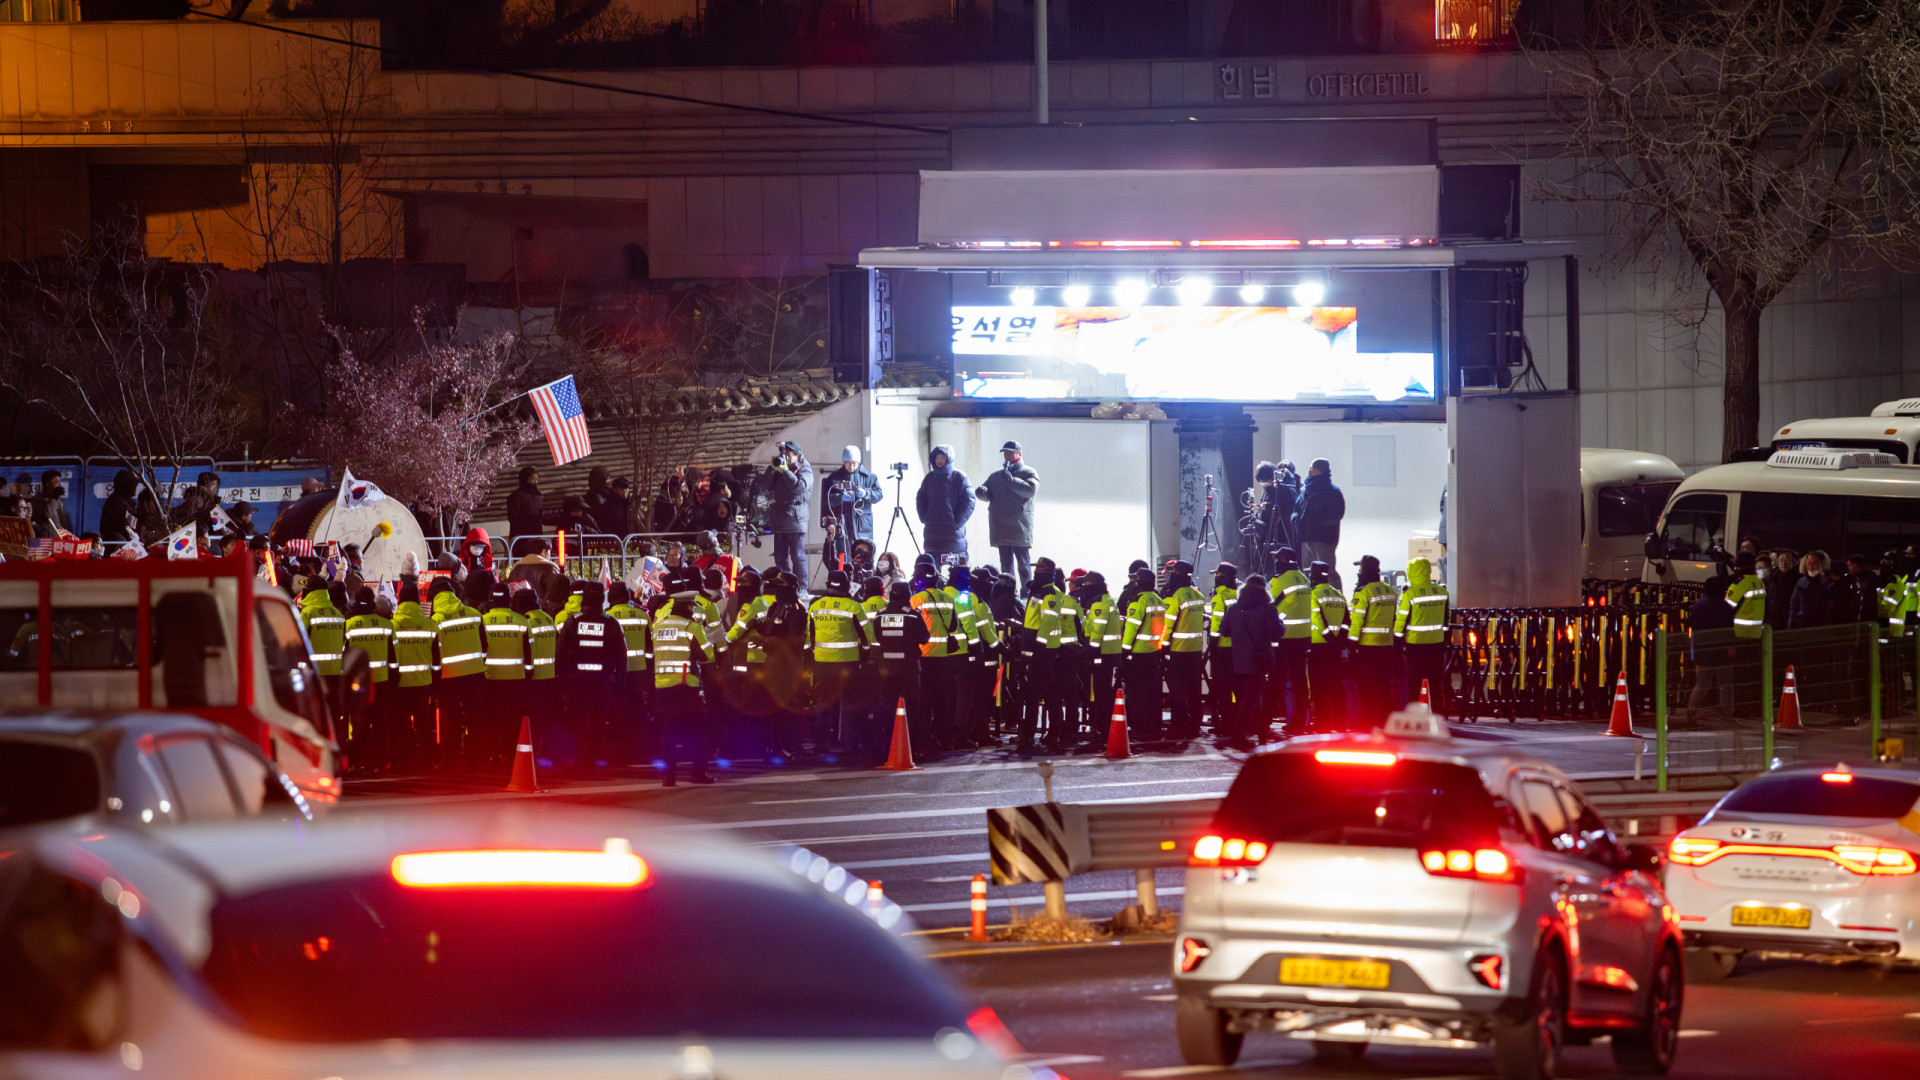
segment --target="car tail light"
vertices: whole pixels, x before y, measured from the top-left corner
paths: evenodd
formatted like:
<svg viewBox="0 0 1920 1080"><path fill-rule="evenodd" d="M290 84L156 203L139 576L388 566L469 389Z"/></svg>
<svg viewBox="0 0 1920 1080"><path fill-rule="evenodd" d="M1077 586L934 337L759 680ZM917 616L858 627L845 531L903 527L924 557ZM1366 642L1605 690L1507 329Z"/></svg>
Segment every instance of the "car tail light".
<svg viewBox="0 0 1920 1080"><path fill-rule="evenodd" d="M1201 837L1195 842L1189 861L1189 866L1214 867L1253 866L1263 861L1269 853L1269 845L1265 842L1210 834Z"/></svg>
<svg viewBox="0 0 1920 1080"><path fill-rule="evenodd" d="M1920 870L1913 852L1901 848L1858 845L1838 845L1828 848L1807 846L1730 843L1708 838L1678 836L1670 843L1669 854L1671 862L1685 865L1702 866L1727 856L1742 855L1825 859L1852 873L1865 876L1894 876L1911 875Z"/></svg>
<svg viewBox="0 0 1920 1080"><path fill-rule="evenodd" d="M471 887L493 888L538 887L635 888L646 881L649 868L624 839L610 838L602 850L466 850L421 852L396 855L389 863L393 880L404 886L420 888Z"/></svg>
<svg viewBox="0 0 1920 1080"><path fill-rule="evenodd" d="M1473 957L1467 966L1479 982L1491 989L1500 990L1504 984L1503 958L1495 953Z"/></svg>
<svg viewBox="0 0 1920 1080"><path fill-rule="evenodd" d="M1676 836L1669 844L1669 860L1674 863L1684 865L1702 865L1713 858L1715 853L1722 847L1722 842L1715 839L1681 836Z"/></svg>
<svg viewBox="0 0 1920 1080"><path fill-rule="evenodd" d="M1341 764L1379 766L1391 766L1397 762L1397 754L1385 752L1333 750L1320 750L1314 754L1316 761L1325 764Z"/></svg>
<svg viewBox="0 0 1920 1080"><path fill-rule="evenodd" d="M1421 865L1431 875L1499 882L1512 882L1518 879L1517 871L1507 853L1499 848L1435 848L1422 850L1420 854Z"/></svg>
<svg viewBox="0 0 1920 1080"><path fill-rule="evenodd" d="M1854 776L1850 772L1840 771L1822 773L1821 777L1822 781L1829 783L1844 784L1853 782Z"/></svg>
<svg viewBox="0 0 1920 1080"><path fill-rule="evenodd" d="M1179 940L1178 965L1181 973L1190 973L1202 963L1212 950L1203 940L1188 937Z"/></svg>

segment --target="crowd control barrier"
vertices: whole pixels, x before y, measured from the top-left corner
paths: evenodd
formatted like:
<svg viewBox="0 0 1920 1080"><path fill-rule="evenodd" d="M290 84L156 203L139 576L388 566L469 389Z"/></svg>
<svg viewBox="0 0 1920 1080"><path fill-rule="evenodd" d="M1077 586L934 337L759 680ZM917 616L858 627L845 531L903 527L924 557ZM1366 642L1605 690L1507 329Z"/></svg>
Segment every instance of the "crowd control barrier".
<svg viewBox="0 0 1920 1080"><path fill-rule="evenodd" d="M1618 676L1626 673L1630 698L1636 709L1651 709L1656 633L1684 634L1688 624L1688 604L1671 603L1618 605L1604 602L1581 607L1453 609L1447 630L1448 666L1445 682L1449 692L1441 711L1458 719L1497 718L1509 720L1558 718L1606 722Z"/></svg>

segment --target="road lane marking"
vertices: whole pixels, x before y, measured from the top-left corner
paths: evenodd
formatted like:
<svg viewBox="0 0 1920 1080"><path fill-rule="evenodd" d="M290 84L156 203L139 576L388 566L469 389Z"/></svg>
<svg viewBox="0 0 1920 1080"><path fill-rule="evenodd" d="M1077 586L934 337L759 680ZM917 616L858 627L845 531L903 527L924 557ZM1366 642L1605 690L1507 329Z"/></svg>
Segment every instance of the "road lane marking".
<svg viewBox="0 0 1920 1080"><path fill-rule="evenodd" d="M1134 889L1066 894L1067 903L1072 903L1129 898L1134 898L1138 895ZM943 902L903 905L902 909L908 912L960 910L967 910L973 902L969 899L951 902ZM987 900L988 907L1002 907L1018 904L1025 906L1038 906L1042 898L1036 896L1023 898L996 898ZM1184 895L1184 885L1157 889L1157 896Z"/></svg>
<svg viewBox="0 0 1920 1080"><path fill-rule="evenodd" d="M1684 1029L1677 1033L1680 1038L1688 1038L1718 1036L1719 1032L1714 1030L1694 1029Z"/></svg>
<svg viewBox="0 0 1920 1080"><path fill-rule="evenodd" d="M1172 1002L1177 1000L1177 994L1152 994L1142 995L1141 1000L1152 1002Z"/></svg>
<svg viewBox="0 0 1920 1080"><path fill-rule="evenodd" d="M870 799L903 798L932 798L983 797L989 795L1019 795L1030 796L1035 793L1028 789L1001 789L989 791L916 792L885 792L857 795L828 796L777 800L755 800L749 805L762 806ZM1223 777L1205 776L1156 780L1118 781L1107 783L1076 785L1055 785L1055 791L1092 791L1131 786L1156 786L1193 783L1218 783Z"/></svg>
<svg viewBox="0 0 1920 1080"><path fill-rule="evenodd" d="M957 876L948 876L919 879L907 879L923 883L947 883L970 882L975 875L961 875Z"/></svg>
<svg viewBox="0 0 1920 1080"><path fill-rule="evenodd" d="M922 831L788 839L753 842L745 846L752 847L779 847L796 846L815 847L833 844L880 842L908 839L959 837L979 837L982 829Z"/></svg>
<svg viewBox="0 0 1920 1080"><path fill-rule="evenodd" d="M920 865L975 861L984 862L990 858L989 852L982 851L974 853L842 862L837 865L849 870L879 869Z"/></svg>
<svg viewBox="0 0 1920 1080"><path fill-rule="evenodd" d="M983 815L994 806L972 806L960 808L878 812L807 817L698 822L671 825L664 828L673 831L705 831L851 823L878 821ZM1091 805L1123 802L1132 803L1194 801L1223 797L1225 792L1209 792L1195 795L1152 796L1148 797L1085 800L1075 805ZM980 831L985 833L984 821Z"/></svg>
<svg viewBox="0 0 1920 1080"><path fill-rule="evenodd" d="M1032 1068L1036 1068L1099 1063L1105 1061L1105 1057L1083 1054L1042 1054L1023 1055L1018 1060L1019 1064Z"/></svg>

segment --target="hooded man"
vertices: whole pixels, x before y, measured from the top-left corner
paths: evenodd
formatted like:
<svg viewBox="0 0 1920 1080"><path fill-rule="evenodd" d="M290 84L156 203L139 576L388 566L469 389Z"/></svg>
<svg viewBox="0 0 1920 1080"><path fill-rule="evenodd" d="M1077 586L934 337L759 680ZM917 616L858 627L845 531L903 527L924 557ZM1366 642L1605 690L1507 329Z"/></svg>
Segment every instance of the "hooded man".
<svg viewBox="0 0 1920 1080"><path fill-rule="evenodd" d="M857 569L862 575L871 564L856 566L853 556L853 542L859 540L871 541L873 537L873 507L883 500L883 492L876 476L862 466L861 449L854 444L843 448L840 467L827 474L820 484L820 519L827 532L827 542L823 549L823 558L829 570L839 569L854 575Z"/></svg>
<svg viewBox="0 0 1920 1080"><path fill-rule="evenodd" d="M1223 614L1214 677L1231 680L1238 708L1231 722L1216 721L1216 731L1226 731L1235 746L1250 747L1265 739L1271 716L1266 707L1269 697L1267 681L1275 666L1274 642L1283 634L1279 616L1260 576L1252 575Z"/></svg>
<svg viewBox="0 0 1920 1080"><path fill-rule="evenodd" d="M776 567L793 575L797 585L803 587L807 577L805 554L809 509L814 483L814 471L796 442L784 441L778 444L770 473L765 482L768 501L765 515L766 527L774 536L774 559Z"/></svg>
<svg viewBox="0 0 1920 1080"><path fill-rule="evenodd" d="M115 473L109 496L103 506L99 527L103 541L111 545L139 542L137 497L140 486L138 478L130 469L122 468Z"/></svg>
<svg viewBox="0 0 1920 1080"><path fill-rule="evenodd" d="M1324 458L1317 458L1312 461L1295 510L1295 534L1300 543L1299 558L1306 563L1323 562L1329 567L1329 582L1336 588L1341 588L1341 580L1337 570L1336 549L1340 536L1340 528L1346 509L1342 491L1332 483L1330 462Z"/></svg>
<svg viewBox="0 0 1920 1080"><path fill-rule="evenodd" d="M533 546L536 540L544 545L544 541L539 539L544 529L543 496L538 485L538 472L534 466L525 466L518 471L518 486L507 496L506 509L512 546L512 555L519 556L535 550L544 552L544 546L537 548Z"/></svg>
<svg viewBox="0 0 1920 1080"><path fill-rule="evenodd" d="M1418 700L1423 682L1429 688L1431 709L1437 714L1444 714L1447 682L1444 676L1446 627L1449 619L1450 598L1446 586L1433 580L1431 561L1417 556L1408 563L1408 588L1399 595L1395 623L1395 634L1404 643L1404 696L1409 702Z"/></svg>
<svg viewBox="0 0 1920 1080"><path fill-rule="evenodd" d="M922 481L916 496L916 508L923 527L924 550L929 556L956 555L964 558L967 554L966 526L975 508L975 496L967 476L954 467L952 447L944 444L934 446L929 456L930 469Z"/></svg>
<svg viewBox="0 0 1920 1080"><path fill-rule="evenodd" d="M1017 441L1007 440L1001 449L1004 464L973 492L980 501L988 503L989 541L998 551L1001 573L1010 573L1017 564L1022 593L1028 590L1031 576L1029 558L1034 535L1033 504L1038 484L1037 472L1024 463L1022 446Z"/></svg>

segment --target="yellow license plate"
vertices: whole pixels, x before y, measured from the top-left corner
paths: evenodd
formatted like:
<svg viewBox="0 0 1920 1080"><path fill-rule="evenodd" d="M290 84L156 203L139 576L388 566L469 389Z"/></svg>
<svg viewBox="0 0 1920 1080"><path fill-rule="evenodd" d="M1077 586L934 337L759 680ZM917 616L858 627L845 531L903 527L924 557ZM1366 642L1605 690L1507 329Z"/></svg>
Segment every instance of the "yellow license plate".
<svg viewBox="0 0 1920 1080"><path fill-rule="evenodd" d="M1803 908L1757 907L1738 907L1732 910L1730 921L1732 925L1800 929L1808 929L1811 925L1811 910Z"/></svg>
<svg viewBox="0 0 1920 1080"><path fill-rule="evenodd" d="M1310 958L1283 958L1280 969L1280 983L1290 985L1338 986L1365 989L1385 989L1389 983L1390 967L1387 963L1375 961Z"/></svg>

